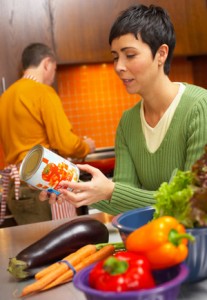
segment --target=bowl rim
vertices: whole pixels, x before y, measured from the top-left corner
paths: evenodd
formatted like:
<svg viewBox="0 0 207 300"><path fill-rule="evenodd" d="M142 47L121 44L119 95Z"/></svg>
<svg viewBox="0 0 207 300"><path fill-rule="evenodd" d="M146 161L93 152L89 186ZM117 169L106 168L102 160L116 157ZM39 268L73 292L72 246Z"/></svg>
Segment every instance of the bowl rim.
<svg viewBox="0 0 207 300"><path fill-rule="evenodd" d="M137 211L141 212L144 211L153 210L155 209L151 206L147 206L142 208L138 208L131 210L127 211L123 213L117 214L119 215L114 216L111 222L114 227L117 228L122 231L129 233L135 229L132 227L127 227L123 225L120 224L120 221L124 218L129 216L137 212Z"/></svg>
<svg viewBox="0 0 207 300"><path fill-rule="evenodd" d="M119 214L113 217L112 221L111 222L114 227L123 232L128 234L135 230L134 229L134 228L120 224L120 221L125 218L137 212L141 212L150 210L155 210L153 206L145 206L147 207L133 209ZM186 230L188 233L192 233L198 235L206 234L207 229L206 225L202 227L186 228Z"/></svg>
<svg viewBox="0 0 207 300"><path fill-rule="evenodd" d="M180 288L180 285L184 282L187 277L189 273L189 269L185 263L181 263L183 264L180 264L180 270L178 275L169 281L157 286L154 288L150 289L146 289L134 291L120 292L106 292L100 291L85 285L81 279L83 277L88 276L89 271L93 268L95 264L93 264L87 267L80 271L74 276L73 283L76 288L85 293L89 295L98 296L96 297L101 296L102 298L106 298L114 296L119 296L118 300L119 299L124 298L126 299L126 295L130 297L134 295L144 296L155 293L161 293L165 292L174 287L176 288Z"/></svg>

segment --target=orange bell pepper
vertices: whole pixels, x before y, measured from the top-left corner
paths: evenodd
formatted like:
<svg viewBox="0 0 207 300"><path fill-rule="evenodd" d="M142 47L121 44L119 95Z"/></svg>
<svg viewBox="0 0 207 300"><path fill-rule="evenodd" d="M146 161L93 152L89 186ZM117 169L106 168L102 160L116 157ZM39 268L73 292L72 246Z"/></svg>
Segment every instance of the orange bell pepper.
<svg viewBox="0 0 207 300"><path fill-rule="evenodd" d="M151 264L152 269L161 269L173 266L182 262L187 258L188 252L188 245L187 247L188 240L193 241L196 239L191 235L186 232L185 227L181 224L174 218L170 216L163 216L148 223L129 234L126 240L126 249L131 251L144 254L148 259Z"/></svg>

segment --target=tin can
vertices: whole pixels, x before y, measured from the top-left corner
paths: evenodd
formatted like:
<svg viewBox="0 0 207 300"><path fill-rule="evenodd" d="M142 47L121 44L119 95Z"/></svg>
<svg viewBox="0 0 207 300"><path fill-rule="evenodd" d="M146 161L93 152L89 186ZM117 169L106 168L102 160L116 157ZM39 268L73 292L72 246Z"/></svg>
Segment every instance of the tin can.
<svg viewBox="0 0 207 300"><path fill-rule="evenodd" d="M37 145L30 150L25 157L22 162L20 168L20 179L30 185L41 190L46 190L51 193L60 194L57 189L60 187L59 183L63 180L74 181L78 181L79 179L80 172L77 166L71 162L66 159L47 149L40 145Z"/></svg>

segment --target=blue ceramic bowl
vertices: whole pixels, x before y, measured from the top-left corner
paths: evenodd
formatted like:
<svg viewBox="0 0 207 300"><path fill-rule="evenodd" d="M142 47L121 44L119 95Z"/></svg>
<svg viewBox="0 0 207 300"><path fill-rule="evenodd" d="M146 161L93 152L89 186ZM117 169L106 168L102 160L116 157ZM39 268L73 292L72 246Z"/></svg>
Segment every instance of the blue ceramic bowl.
<svg viewBox="0 0 207 300"><path fill-rule="evenodd" d="M89 274L90 270L94 267L94 264L85 268L81 271L76 274L73 281L75 287L84 293L88 300L131 300L150 300L154 299L171 300L176 300L178 296L180 289L181 283L185 280L188 275L188 268L183 264L178 265L172 268L166 269L161 271L157 271L154 273L154 277L158 285L155 288L137 291L121 292L104 292L94 289L90 287L88 282Z"/></svg>
<svg viewBox="0 0 207 300"><path fill-rule="evenodd" d="M188 229L187 228L187 232L191 234L195 237L196 241L193 243L189 243L188 248L189 246L189 252L188 257L185 262L189 269L189 275L186 282L190 283L199 281L207 278L207 227L200 228ZM124 242L126 237L133 231L149 222L152 218L154 213L154 209L150 206L145 208L135 209L118 215L112 219L112 225L118 229L121 237Z"/></svg>

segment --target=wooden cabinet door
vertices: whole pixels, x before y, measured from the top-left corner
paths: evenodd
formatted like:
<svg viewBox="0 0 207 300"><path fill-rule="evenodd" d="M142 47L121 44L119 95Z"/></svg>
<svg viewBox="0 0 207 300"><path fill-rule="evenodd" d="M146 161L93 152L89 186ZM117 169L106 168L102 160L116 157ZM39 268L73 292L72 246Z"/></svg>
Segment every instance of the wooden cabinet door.
<svg viewBox="0 0 207 300"><path fill-rule="evenodd" d="M2 92L2 82L5 82L6 88L20 76L20 63L22 50L30 43L35 42L43 42L49 45L56 51L58 59L58 63L83 63L106 62L112 61L108 39L110 29L115 19L120 12L129 6L134 4L141 3L148 5L152 4L159 5L167 9L172 20L175 28L177 39L175 51L175 55L193 56L194 55L207 54L207 4L206 0L144 0L140 1L136 0L29 0L0 0L0 38L1 42L0 53L0 95Z"/></svg>
<svg viewBox="0 0 207 300"><path fill-rule="evenodd" d="M198 55L207 54L207 0L172 0L168 1L164 0L143 0L142 3L147 5L152 4L158 5L166 9L170 16L174 26L176 34L176 45L174 53L175 55L190 56Z"/></svg>
<svg viewBox="0 0 207 300"><path fill-rule="evenodd" d="M189 40L189 47L187 55L206 55L207 53L207 0L186 0L186 8L187 24Z"/></svg>
<svg viewBox="0 0 207 300"><path fill-rule="evenodd" d="M139 3L148 5L153 4L163 7L168 11L174 25L176 33L176 41L175 55L194 55L207 53L207 15L206 0L174 0L170 1L162 0L144 0L140 1L126 0L66 0L51 0L50 4L51 13L53 17L53 30L57 56L60 63L79 63L111 61L110 49L108 43L108 37L111 26L117 15L124 9L131 5Z"/></svg>
<svg viewBox="0 0 207 300"><path fill-rule="evenodd" d="M0 95L2 92L2 78L4 78L6 87L7 87L21 76L20 69L22 50L29 44L35 42L43 42L53 47L52 30L50 18L50 11L49 0L18 0L12 1L4 0L0 0L0 39L1 43L0 52Z"/></svg>
<svg viewBox="0 0 207 300"><path fill-rule="evenodd" d="M150 1L153 3L162 7L166 9L169 15L174 26L175 31L176 35L176 44L174 52L174 55L183 55L187 52L190 47L189 43L188 30L187 26L186 5L186 1L184 0L176 0L170 1L162 0L159 0L155 1Z"/></svg>
<svg viewBox="0 0 207 300"><path fill-rule="evenodd" d="M113 22L120 11L128 7L130 5L138 2L135 0L68 0L52 0L50 1L53 18L54 37L55 45L59 63L77 63L100 62L112 61L108 40L109 31Z"/></svg>

